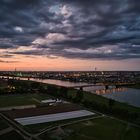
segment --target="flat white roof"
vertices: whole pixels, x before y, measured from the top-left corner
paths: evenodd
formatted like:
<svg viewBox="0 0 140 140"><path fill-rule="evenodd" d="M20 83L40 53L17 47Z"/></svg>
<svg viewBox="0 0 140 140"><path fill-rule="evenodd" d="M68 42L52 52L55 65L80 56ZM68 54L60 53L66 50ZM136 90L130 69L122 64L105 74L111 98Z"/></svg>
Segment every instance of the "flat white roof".
<svg viewBox="0 0 140 140"><path fill-rule="evenodd" d="M52 103L57 101L52 99L48 99L46 100L42 100L41 103Z"/></svg>
<svg viewBox="0 0 140 140"><path fill-rule="evenodd" d="M49 122L61 120L76 118L81 117L88 116L96 114L95 113L85 110L77 110L79 111L75 111L60 113L53 114L43 115L37 116L27 117L21 118L17 118L14 120L20 123L20 124L25 125L35 124Z"/></svg>

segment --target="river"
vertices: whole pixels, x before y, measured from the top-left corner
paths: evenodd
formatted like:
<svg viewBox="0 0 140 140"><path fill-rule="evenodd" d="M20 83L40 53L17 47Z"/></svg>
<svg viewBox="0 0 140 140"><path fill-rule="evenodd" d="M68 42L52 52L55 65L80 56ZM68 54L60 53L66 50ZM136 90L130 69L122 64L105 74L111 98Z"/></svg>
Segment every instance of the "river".
<svg viewBox="0 0 140 140"><path fill-rule="evenodd" d="M106 91L104 86L92 86L90 87L84 87L83 89L84 91L88 91L95 94L103 96L107 98L109 98L122 102L124 102L131 105L135 106L140 107L140 89L126 88L125 87L119 88L115 88L110 86ZM33 80L44 83L52 84L61 86L70 87L77 86L88 85L88 83L78 83L66 81L56 80L50 79L40 80L34 79L30 79Z"/></svg>
<svg viewBox="0 0 140 140"><path fill-rule="evenodd" d="M122 102L124 102L131 105L135 106L140 107L140 89L126 88L124 87L120 88L108 87L110 88L106 90L104 86L92 86L90 87L84 87L83 90L86 91L99 95L103 96L107 98L109 98ZM49 79L42 79L44 80L35 79L31 78L30 80L39 82L44 83L52 84L61 86L70 87L86 85L88 85L88 83L82 83L84 82L79 83L78 81L78 83L66 81L57 80ZM27 80L27 78L22 78L23 80Z"/></svg>

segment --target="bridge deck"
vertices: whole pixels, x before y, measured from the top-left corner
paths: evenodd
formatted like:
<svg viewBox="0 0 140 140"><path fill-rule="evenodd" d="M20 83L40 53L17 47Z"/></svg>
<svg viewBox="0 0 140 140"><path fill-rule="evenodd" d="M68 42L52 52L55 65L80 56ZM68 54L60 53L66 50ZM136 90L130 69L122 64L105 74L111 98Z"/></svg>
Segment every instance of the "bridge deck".
<svg viewBox="0 0 140 140"><path fill-rule="evenodd" d="M134 83L98 83L96 84L92 84L82 85L76 86L72 86L72 88L81 88L95 86L121 86L134 85Z"/></svg>

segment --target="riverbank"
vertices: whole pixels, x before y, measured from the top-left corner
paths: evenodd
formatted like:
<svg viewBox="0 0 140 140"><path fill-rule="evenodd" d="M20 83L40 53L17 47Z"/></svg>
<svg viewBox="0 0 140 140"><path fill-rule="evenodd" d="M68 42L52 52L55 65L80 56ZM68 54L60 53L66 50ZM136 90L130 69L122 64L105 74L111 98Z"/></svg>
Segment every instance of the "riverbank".
<svg viewBox="0 0 140 140"><path fill-rule="evenodd" d="M132 86L128 86L126 87L131 88L140 89L140 82L139 84L131 85Z"/></svg>
<svg viewBox="0 0 140 140"><path fill-rule="evenodd" d="M139 107L135 107L127 104L125 103L123 103L116 101L113 100L113 101L107 98L103 97L102 96L91 93L90 92L82 91L84 95L83 98L79 103L84 106L90 109L98 111L102 113L104 113L118 118L121 119L132 122L136 124L139 124L140 126L140 109ZM75 96L75 95L77 91L77 90L72 89L74 90L69 90L70 94L74 96ZM74 101L74 97L73 96L71 100ZM111 102L113 103L110 103Z"/></svg>

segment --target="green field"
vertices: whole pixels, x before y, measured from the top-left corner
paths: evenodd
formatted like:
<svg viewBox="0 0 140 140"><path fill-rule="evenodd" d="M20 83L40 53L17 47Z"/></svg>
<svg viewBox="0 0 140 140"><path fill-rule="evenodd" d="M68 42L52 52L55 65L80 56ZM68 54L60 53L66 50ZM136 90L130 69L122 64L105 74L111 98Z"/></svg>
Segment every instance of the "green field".
<svg viewBox="0 0 140 140"><path fill-rule="evenodd" d="M12 131L3 135L0 135L0 140L11 140L9 139L16 140L25 140L21 137L23 136L20 136L16 131Z"/></svg>
<svg viewBox="0 0 140 140"><path fill-rule="evenodd" d="M1 95L0 98L0 107L16 106L25 105L29 105L33 104L38 105L41 100L50 98L50 96L46 94L16 94L14 95Z"/></svg>
<svg viewBox="0 0 140 140"><path fill-rule="evenodd" d="M140 138L140 128L137 128L125 123L120 122L120 121L108 118L109 117L105 117L103 118L99 118L91 120L78 123L66 126L67 127L58 128L58 129L51 132L46 133L40 136L43 140L46 140L48 136L50 139L54 139L73 140L71 139L76 140L139 140Z"/></svg>
<svg viewBox="0 0 140 140"><path fill-rule="evenodd" d="M0 117L0 130L5 129L9 127L7 123Z"/></svg>

